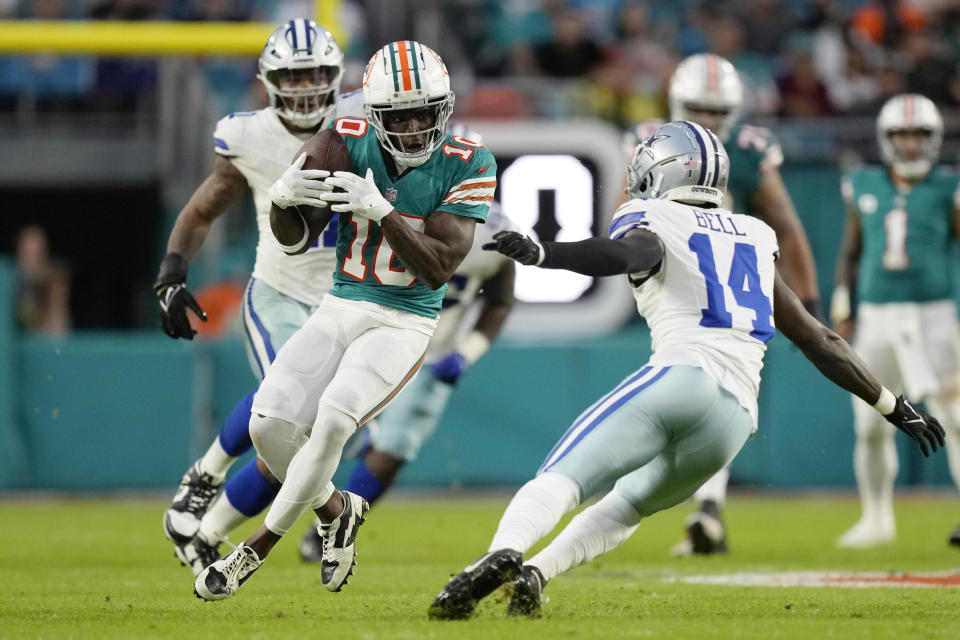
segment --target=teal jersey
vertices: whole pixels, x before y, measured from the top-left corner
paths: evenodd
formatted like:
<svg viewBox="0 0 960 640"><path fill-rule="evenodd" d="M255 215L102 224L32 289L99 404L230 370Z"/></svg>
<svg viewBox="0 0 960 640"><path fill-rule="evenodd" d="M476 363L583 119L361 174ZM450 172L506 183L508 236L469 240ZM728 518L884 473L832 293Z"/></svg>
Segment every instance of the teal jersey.
<svg viewBox="0 0 960 640"><path fill-rule="evenodd" d="M958 178L953 172L936 166L924 180L901 192L893 184L885 167L871 167L844 175L842 185L843 195L848 207L855 211L860 218L862 243L857 290L860 301L874 303L919 302L947 299L953 297L952 268L950 261L950 245L953 239L953 220L958 194Z"/></svg>
<svg viewBox="0 0 960 640"><path fill-rule="evenodd" d="M489 150L471 141L447 135L443 143L423 165L409 170L395 180L388 171L374 128L365 119L348 117L336 120L331 126L342 136L350 152L353 172L362 177L370 167L380 192L413 229L423 231L427 218L438 210L485 222L496 187L496 162ZM408 271L389 245L378 224L363 218L340 214L337 241L337 265L333 275L333 295L347 299L367 301L427 317L437 317L447 285L433 291Z"/></svg>
<svg viewBox="0 0 960 640"><path fill-rule="evenodd" d="M779 143L771 131L763 127L741 124L737 124L732 128L728 137L723 143L730 160L730 174L728 186L728 196L730 202L724 202L724 207L730 210L753 215L752 210L752 198L763 179L763 170L769 168L777 168L783 163L783 154Z"/></svg>

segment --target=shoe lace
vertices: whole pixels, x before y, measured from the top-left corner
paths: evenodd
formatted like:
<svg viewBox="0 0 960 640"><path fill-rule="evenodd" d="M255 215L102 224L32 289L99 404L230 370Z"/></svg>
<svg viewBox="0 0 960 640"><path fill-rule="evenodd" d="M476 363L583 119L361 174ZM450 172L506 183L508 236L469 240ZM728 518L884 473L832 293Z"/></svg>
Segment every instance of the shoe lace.
<svg viewBox="0 0 960 640"><path fill-rule="evenodd" d="M238 549L232 554L224 568L223 572L227 579L227 584L232 585L239 580L239 574L247 563L247 555L242 550Z"/></svg>
<svg viewBox="0 0 960 640"><path fill-rule="evenodd" d="M190 490L187 496L187 502L185 511L196 515L204 511L220 489L219 485L213 485L211 476L204 474L189 484Z"/></svg>

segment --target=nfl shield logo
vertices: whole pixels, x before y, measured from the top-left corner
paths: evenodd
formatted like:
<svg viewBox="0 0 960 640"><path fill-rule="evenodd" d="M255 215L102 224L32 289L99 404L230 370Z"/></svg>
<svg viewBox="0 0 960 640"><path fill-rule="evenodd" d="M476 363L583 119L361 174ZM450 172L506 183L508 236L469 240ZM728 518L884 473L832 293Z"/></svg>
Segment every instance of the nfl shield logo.
<svg viewBox="0 0 960 640"><path fill-rule="evenodd" d="M385 196L388 201L393 202L395 201L398 195L397 189L392 187L388 187L385 192Z"/></svg>

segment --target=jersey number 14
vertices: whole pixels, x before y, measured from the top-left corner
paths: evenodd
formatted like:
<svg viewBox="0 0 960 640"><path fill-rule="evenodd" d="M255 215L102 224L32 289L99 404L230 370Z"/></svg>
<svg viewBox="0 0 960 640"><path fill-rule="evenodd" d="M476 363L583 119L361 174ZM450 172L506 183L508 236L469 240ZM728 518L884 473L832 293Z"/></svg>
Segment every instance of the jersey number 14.
<svg viewBox="0 0 960 640"><path fill-rule="evenodd" d="M695 233L689 238L688 246L697 256L699 269L704 278L707 294L708 307L701 310L702 314L700 325L706 327L729 328L733 327L733 315L726 309L725 294L725 286L730 290L737 305L743 308L753 310L755 314L750 335L765 343L774 335L774 328L771 322L772 306L770 299L763 293L759 275L756 249L754 245L736 242L726 284L722 284L718 276L716 260L710 238L707 234Z"/></svg>

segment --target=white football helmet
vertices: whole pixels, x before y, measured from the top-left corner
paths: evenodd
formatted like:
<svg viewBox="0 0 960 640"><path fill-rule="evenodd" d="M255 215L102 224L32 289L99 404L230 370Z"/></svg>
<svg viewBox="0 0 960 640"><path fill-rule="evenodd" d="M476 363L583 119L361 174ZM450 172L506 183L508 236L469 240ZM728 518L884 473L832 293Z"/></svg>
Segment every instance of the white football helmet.
<svg viewBox="0 0 960 640"><path fill-rule="evenodd" d="M428 47L417 42L406 40L388 44L374 54L367 65L363 80L364 113L373 126L380 143L402 168L421 166L443 142L447 122L453 110L454 98L447 69L439 56ZM402 111L430 109L429 125L419 130L398 132L388 131L385 119ZM421 148L410 151L406 151L407 142L423 136L427 137Z"/></svg>
<svg viewBox="0 0 960 640"><path fill-rule="evenodd" d="M314 21L306 19L294 19L279 27L268 38L259 60L259 78L264 84L272 106L281 118L300 129L313 129L334 111L342 79L344 64L344 55L331 33Z"/></svg>
<svg viewBox="0 0 960 640"><path fill-rule="evenodd" d="M723 200L729 177L729 158L722 143L713 132L693 122L680 121L664 124L637 147L627 169L628 186L626 191L630 198L655 198L682 202L688 204L701 204L720 206Z"/></svg>
<svg viewBox="0 0 960 640"><path fill-rule="evenodd" d="M725 58L712 54L697 54L684 59L674 71L669 84L669 107L671 121L693 121L705 126L713 123L702 123L700 116L690 110L697 109L718 112L714 131L721 140L726 140L734 123L737 119L743 102L743 86L738 73L732 64Z"/></svg>
<svg viewBox="0 0 960 640"><path fill-rule="evenodd" d="M926 175L938 159L943 137L943 121L938 109L930 99L918 94L900 94L889 99L882 107L876 122L876 133L883 161L902 177L908 179L919 179ZM912 160L902 157L891 140L890 134L898 131L918 131L927 132L928 136L921 142L918 158Z"/></svg>

